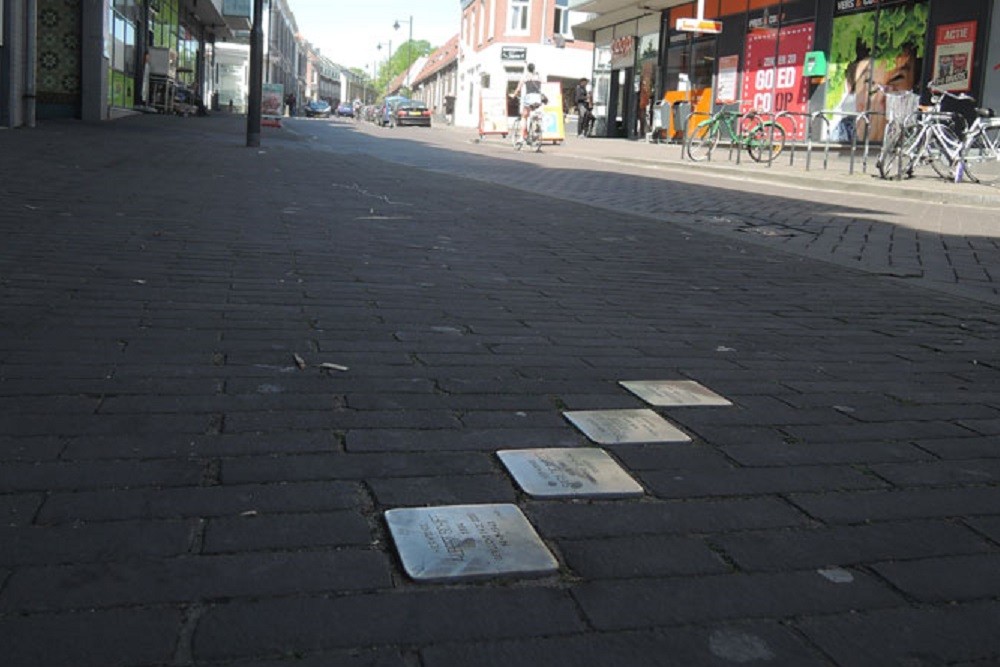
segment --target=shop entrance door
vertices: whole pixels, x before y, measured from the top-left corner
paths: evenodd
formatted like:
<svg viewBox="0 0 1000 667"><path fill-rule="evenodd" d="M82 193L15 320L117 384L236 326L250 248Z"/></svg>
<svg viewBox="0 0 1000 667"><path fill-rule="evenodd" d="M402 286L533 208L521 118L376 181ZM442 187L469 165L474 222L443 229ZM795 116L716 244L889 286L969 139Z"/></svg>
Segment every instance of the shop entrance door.
<svg viewBox="0 0 1000 667"><path fill-rule="evenodd" d="M614 138L622 138L630 136L629 130L631 125L630 119L634 118L634 105L635 96L632 83L634 72L634 68L627 68L616 70L612 70L609 100L607 136Z"/></svg>

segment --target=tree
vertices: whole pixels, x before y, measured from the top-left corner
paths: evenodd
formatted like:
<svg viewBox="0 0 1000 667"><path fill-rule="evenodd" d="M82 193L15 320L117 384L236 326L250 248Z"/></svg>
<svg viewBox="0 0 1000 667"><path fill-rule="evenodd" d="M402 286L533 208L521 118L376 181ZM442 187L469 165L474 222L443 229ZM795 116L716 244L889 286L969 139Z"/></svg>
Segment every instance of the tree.
<svg viewBox="0 0 1000 667"><path fill-rule="evenodd" d="M412 42L408 41L400 45L390 57L387 65L383 65L376 80L376 85L379 90L385 91L393 79L405 71L409 66L420 58L433 52L437 47L431 47L430 41L422 40L413 40Z"/></svg>

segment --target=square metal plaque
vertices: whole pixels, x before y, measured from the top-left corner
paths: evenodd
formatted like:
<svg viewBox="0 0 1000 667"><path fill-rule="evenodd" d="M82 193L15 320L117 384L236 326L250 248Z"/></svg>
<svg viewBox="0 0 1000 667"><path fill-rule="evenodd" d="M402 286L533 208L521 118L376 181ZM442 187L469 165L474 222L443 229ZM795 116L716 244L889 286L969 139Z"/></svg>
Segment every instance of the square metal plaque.
<svg viewBox="0 0 1000 667"><path fill-rule="evenodd" d="M697 382L688 380L677 380L673 381L622 381L618 383L651 405L660 407L679 406L724 406L733 405L730 401L705 387Z"/></svg>
<svg viewBox="0 0 1000 667"><path fill-rule="evenodd" d="M608 445L638 443L677 442L689 442L691 438L650 409L620 410L574 411L563 412L564 416L594 442Z"/></svg>
<svg viewBox="0 0 1000 667"><path fill-rule="evenodd" d="M558 563L518 507L511 504L485 504L418 508L402 508L385 511L385 517L405 570L410 577L419 582L446 582L516 575L543 576L557 572Z"/></svg>
<svg viewBox="0 0 1000 667"><path fill-rule="evenodd" d="M525 492L532 496L551 498L620 498L642 496L645 490L606 452L598 448L549 448L543 449L508 450L497 451L498 456Z"/></svg>

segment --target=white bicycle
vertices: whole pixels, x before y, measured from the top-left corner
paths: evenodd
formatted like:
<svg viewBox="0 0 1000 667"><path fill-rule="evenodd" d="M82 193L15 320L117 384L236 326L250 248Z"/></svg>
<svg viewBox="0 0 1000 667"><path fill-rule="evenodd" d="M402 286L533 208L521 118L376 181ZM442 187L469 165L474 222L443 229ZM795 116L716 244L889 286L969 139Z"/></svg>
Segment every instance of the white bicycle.
<svg viewBox="0 0 1000 667"><path fill-rule="evenodd" d="M544 112L543 108L544 100L529 105L529 113L527 117L527 132L525 136L522 130L522 124L525 120L520 117L516 118L510 132L512 144L516 150L521 150L525 145L536 152L540 152L542 144Z"/></svg>

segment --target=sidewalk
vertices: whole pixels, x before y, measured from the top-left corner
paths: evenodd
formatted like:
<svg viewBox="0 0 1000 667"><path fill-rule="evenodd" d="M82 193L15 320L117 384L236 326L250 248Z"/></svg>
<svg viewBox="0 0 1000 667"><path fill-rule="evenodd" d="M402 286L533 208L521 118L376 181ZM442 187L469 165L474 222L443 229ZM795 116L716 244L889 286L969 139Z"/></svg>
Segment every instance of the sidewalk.
<svg viewBox="0 0 1000 667"><path fill-rule="evenodd" d="M712 160L695 163L688 159L680 143L654 143L622 139L580 138L569 132L563 144L551 150L611 164L633 164L681 171L690 174L704 173L752 181L761 181L838 192L863 192L911 200L960 205L1000 207L1000 163L980 164L981 183L965 182L957 184L942 180L928 168L922 168L915 178L901 181L879 179L876 164L879 147L872 144L866 160L864 146L857 147L852 165L850 149L833 147L827 152L823 144L816 144L807 152L807 145L789 143L783 155L771 165L754 163L745 153L738 156L727 148L719 147ZM445 130L458 137L476 136L475 129L443 126ZM503 143L502 137L490 135L483 140L488 144Z"/></svg>
<svg viewBox="0 0 1000 667"><path fill-rule="evenodd" d="M882 222L882 202L986 226L993 210L866 197L848 207L836 196L726 177L705 183L684 164L663 174L623 162L611 171L603 144L660 158L676 148L574 139L539 155L519 153L452 128L385 130L339 122L294 120L248 149L239 117L136 118L96 125L60 121L0 134L0 233L0 662L6 667L341 667L578 667L582 665L969 666L1000 661L1000 362L997 357L1000 310L985 286L960 296L818 256L855 256L884 268L888 260L945 261L962 284L987 281L963 273L991 263L995 237L937 234ZM558 563L554 575L420 584L406 574L384 516L389 509L488 503L515 504ZM498 450L595 448L564 412L649 409L691 439L602 446L643 491L639 497L554 499L526 494L496 454ZM725 406L651 406L618 383L632 380L691 380L728 399ZM826 245L827 234L766 235L779 227L836 227L842 246ZM724 230L718 217L748 215L752 208L760 234Z"/></svg>

